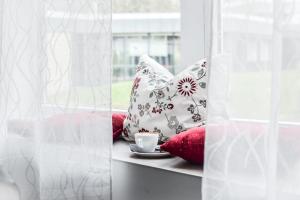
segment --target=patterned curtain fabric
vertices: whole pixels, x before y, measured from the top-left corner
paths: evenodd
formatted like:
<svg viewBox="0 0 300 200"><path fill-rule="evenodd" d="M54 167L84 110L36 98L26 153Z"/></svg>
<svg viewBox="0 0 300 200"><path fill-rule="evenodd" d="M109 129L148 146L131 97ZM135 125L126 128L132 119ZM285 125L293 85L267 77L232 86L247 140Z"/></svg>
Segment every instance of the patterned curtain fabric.
<svg viewBox="0 0 300 200"><path fill-rule="evenodd" d="M111 0L2 0L0 4L0 199L11 200L94 200L111 198L110 166L112 137L111 132L110 94L111 30Z"/></svg>
<svg viewBox="0 0 300 200"><path fill-rule="evenodd" d="M210 69L208 107L208 125L206 137L203 189L203 200L295 200L300 198L300 81L299 77L300 71L300 0L255 0L251 1L241 0L215 0L206 4L213 14L207 16L211 17L210 37L211 37L209 69Z"/></svg>

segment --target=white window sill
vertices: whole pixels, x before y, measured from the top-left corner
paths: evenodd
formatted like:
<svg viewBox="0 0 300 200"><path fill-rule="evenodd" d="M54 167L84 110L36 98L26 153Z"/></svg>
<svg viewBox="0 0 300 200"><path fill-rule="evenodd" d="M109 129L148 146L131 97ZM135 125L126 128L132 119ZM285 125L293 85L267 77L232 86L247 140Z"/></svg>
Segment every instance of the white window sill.
<svg viewBox="0 0 300 200"><path fill-rule="evenodd" d="M124 162L137 165L159 169L182 174L198 177L203 177L203 171L201 167L200 166L189 163L178 157L173 157L157 159L153 159L141 158L134 155L130 152L128 143L124 141L118 141L114 143L113 148L113 155L112 157L113 161L117 161Z"/></svg>

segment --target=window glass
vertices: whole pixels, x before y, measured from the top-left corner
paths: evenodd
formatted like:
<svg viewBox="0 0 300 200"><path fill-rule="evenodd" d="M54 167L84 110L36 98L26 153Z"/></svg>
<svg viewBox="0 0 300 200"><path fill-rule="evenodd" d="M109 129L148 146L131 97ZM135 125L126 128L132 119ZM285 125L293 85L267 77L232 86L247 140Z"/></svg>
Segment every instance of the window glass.
<svg viewBox="0 0 300 200"><path fill-rule="evenodd" d="M112 20L113 42L113 79L112 92L112 105L114 109L128 109L131 87L135 72L135 68L141 55L146 54L153 58L168 69L173 73L178 65L180 58L179 44L180 40L180 0L166 0L162 1L158 0L113 0L113 13Z"/></svg>
<svg viewBox="0 0 300 200"><path fill-rule="evenodd" d="M220 12L222 19L219 28L222 41L218 43L223 54L229 58L227 65L230 71L230 80L228 83L228 93L230 116L234 118L240 118L259 120L269 120L271 108L270 100L274 91L272 87L272 76L275 76L274 67L280 66L281 70L280 74L281 84L278 89L280 93L280 101L278 117L281 121L296 122L300 122L300 109L299 105L300 93L300 85L299 81L300 67L299 51L300 41L299 34L294 33L295 27L299 27L299 15L290 15L288 21L282 16L275 20L278 23L274 24L274 20L273 5L272 1L262 1L256 0L249 2L241 0L226 0L222 2L222 13ZM286 2L285 7L296 7L292 2ZM276 26L280 23L280 31L274 30L274 25ZM253 112L254 108L256 112Z"/></svg>

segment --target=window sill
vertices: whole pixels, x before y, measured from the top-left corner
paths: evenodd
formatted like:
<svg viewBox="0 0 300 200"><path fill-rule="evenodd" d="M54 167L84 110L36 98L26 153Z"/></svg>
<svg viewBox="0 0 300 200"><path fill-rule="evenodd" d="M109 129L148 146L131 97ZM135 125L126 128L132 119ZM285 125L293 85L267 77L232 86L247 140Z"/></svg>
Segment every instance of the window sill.
<svg viewBox="0 0 300 200"><path fill-rule="evenodd" d="M128 163L141 166L159 169L176 173L193 176L196 177L203 177L203 171L201 167L200 166L189 163L178 157L173 157L158 159L153 159L141 158L134 155L130 152L129 147L127 142L123 141L118 141L114 143L113 148L113 155L112 157L113 161L125 162Z"/></svg>

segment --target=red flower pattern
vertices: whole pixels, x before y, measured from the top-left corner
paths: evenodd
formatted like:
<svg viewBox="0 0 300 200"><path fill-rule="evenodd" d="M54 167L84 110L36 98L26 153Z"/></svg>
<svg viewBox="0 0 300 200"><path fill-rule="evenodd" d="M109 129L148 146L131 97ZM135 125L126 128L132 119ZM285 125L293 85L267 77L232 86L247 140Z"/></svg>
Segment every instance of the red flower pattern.
<svg viewBox="0 0 300 200"><path fill-rule="evenodd" d="M186 96L190 96L194 93L196 92L197 87L196 83L192 78L188 77L186 78L184 78L179 81L177 87L178 85L178 91L181 95Z"/></svg>

